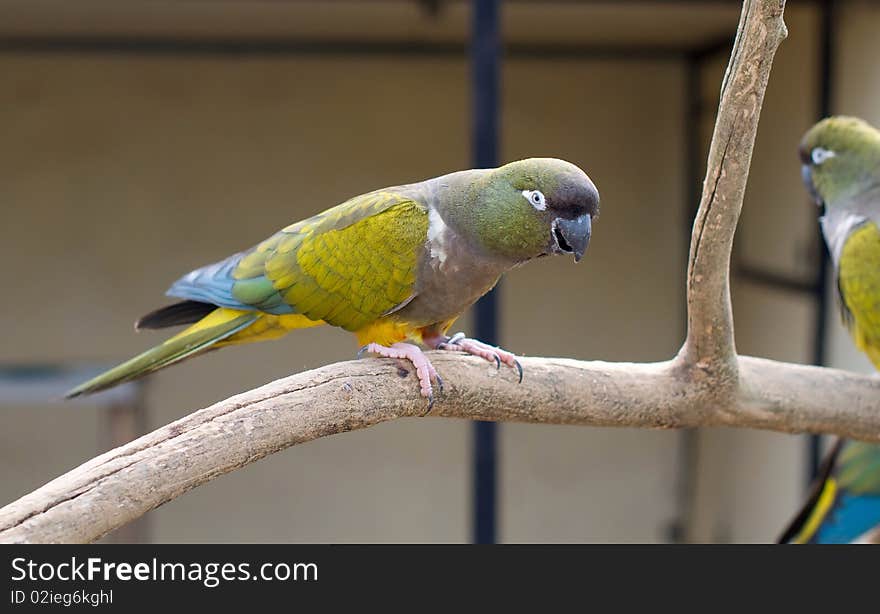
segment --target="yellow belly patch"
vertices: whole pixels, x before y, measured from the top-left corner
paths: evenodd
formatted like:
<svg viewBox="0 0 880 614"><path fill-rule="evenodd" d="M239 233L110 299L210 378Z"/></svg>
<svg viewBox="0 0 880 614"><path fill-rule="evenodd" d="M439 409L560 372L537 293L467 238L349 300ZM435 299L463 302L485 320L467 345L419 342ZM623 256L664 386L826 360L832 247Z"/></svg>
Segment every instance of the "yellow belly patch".
<svg viewBox="0 0 880 614"><path fill-rule="evenodd" d="M385 319L381 319L375 321L356 331L355 332L359 345L363 346L371 343L376 343L386 346L412 338L416 335L417 331L412 325L408 323Z"/></svg>
<svg viewBox="0 0 880 614"><path fill-rule="evenodd" d="M302 314L289 314L281 315L261 314L259 318L251 325L226 339L215 344L214 347L221 347L259 341L278 339L293 330L325 325L326 321L312 320ZM421 341L422 333L424 329L410 323L382 318L354 331L360 346L375 343L387 346L407 340ZM216 318L229 319L250 312L223 308L219 308L202 321L209 322ZM436 327L429 327L444 333L455 320L451 320Z"/></svg>
<svg viewBox="0 0 880 614"><path fill-rule="evenodd" d="M315 327L326 323L320 320L312 320L301 314L289 314L279 315L263 314L256 322L225 340L217 343L215 347L253 342L280 338L292 330ZM227 311L238 311L236 310L223 310Z"/></svg>

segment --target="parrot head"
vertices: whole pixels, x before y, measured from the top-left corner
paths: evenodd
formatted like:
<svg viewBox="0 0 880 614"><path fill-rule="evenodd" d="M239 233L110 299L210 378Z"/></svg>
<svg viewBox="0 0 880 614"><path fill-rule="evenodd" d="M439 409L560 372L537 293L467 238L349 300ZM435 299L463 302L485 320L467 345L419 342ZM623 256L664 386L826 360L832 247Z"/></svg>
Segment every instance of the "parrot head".
<svg viewBox="0 0 880 614"><path fill-rule="evenodd" d="M582 258L590 240L593 220L599 213L599 191L584 171L569 162L551 158L533 158L518 161L487 171L475 185L474 200L467 209L478 240L487 250L499 256L521 262L537 257L553 254L572 254L576 262Z"/></svg>
<svg viewBox="0 0 880 614"><path fill-rule="evenodd" d="M799 149L799 154L802 166L802 178L811 196L819 206L832 207L849 201L849 197L880 184L880 132L861 119L843 116L825 118L813 126L802 138Z"/></svg>

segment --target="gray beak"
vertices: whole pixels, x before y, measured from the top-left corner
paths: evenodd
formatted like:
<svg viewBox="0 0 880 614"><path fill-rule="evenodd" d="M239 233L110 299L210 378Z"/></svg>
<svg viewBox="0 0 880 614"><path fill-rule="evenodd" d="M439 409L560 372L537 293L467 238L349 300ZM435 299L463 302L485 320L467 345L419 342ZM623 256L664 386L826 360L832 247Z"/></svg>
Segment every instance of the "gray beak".
<svg viewBox="0 0 880 614"><path fill-rule="evenodd" d="M583 256L588 246L591 234L591 218L587 213L573 220L557 219L554 229L554 238L559 249L564 252L569 253L573 253L575 257L575 262L579 262Z"/></svg>
<svg viewBox="0 0 880 614"><path fill-rule="evenodd" d="M818 206L822 206L823 202L815 187L812 177L812 171L810 166L804 163L801 168L801 172L802 180L807 190L811 197Z"/></svg>

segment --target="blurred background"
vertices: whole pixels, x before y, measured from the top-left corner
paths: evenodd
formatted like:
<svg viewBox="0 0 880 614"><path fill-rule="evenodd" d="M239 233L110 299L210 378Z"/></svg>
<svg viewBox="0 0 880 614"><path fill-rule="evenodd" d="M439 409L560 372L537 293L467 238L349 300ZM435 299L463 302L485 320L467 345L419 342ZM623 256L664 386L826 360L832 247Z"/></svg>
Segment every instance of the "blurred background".
<svg viewBox="0 0 880 614"><path fill-rule="evenodd" d="M0 357L0 505L11 501L100 452L225 397L297 371L354 356L354 338L329 327L299 331L282 340L208 354L136 385L73 404L47 402L86 374L129 357L163 339L162 333L133 334L132 321L164 302L163 291L181 274L252 245L279 228L365 191L458 170L493 157L502 162L530 156L563 157L588 170L603 198L590 252L578 267L565 258L538 261L509 274L495 295L499 343L518 354L651 362L671 357L684 339L686 254L721 82L740 11L739 1L628 1L272 0L0 0L0 246L4 325ZM774 539L806 493L818 445L810 437L725 429L680 432L506 424L477 439L470 421L411 419L300 445L200 487L106 539L166 542L575 542L766 541ZM880 73L876 65L880 6L872 1L790 1L785 14L790 34L777 54L763 112L734 257L733 299L739 352L871 372L841 327L826 279L814 208L800 184L796 147L801 134L821 115L846 112L880 123ZM482 330L493 326L491 307L481 317ZM459 327L474 333L475 317L467 316Z"/></svg>

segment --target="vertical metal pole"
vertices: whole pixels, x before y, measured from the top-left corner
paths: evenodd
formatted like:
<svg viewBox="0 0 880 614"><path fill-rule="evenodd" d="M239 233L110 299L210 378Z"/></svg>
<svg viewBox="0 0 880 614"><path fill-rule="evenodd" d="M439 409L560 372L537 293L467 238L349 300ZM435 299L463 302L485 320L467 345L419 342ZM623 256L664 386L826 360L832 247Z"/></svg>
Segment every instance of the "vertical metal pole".
<svg viewBox="0 0 880 614"><path fill-rule="evenodd" d="M498 164L498 130L500 63L501 56L499 22L500 0L474 0L473 5L470 53L472 77L472 154L474 167L492 167ZM490 422L476 422L474 426L473 445L473 543L495 543L497 532L497 426ZM476 323L475 328L476 337L490 344L498 345L498 294L496 288L483 297L475 306Z"/></svg>
<svg viewBox="0 0 880 614"><path fill-rule="evenodd" d="M836 18L835 0L822 0L819 5L819 70L818 115L820 119L831 114L833 87L835 22ZM828 303L827 290L827 270L829 263L829 255L817 224L817 237L820 255L815 284L816 313L815 318L812 362L816 365L824 365L826 357L826 344ZM818 473L822 458L821 436L813 435L808 438L808 483L812 483Z"/></svg>
<svg viewBox="0 0 880 614"><path fill-rule="evenodd" d="M687 259L694 220L700 203L701 195L702 154L703 150L700 131L703 109L700 71L703 65L704 53L689 53L684 60L684 97L683 138L685 149L685 161L684 186L685 204L683 213L684 235L684 259ZM699 430L690 428L680 431L677 452L676 517L668 528L667 540L675 544L691 541L698 465L699 441ZM685 309L682 325L684 335L687 329L687 314Z"/></svg>

